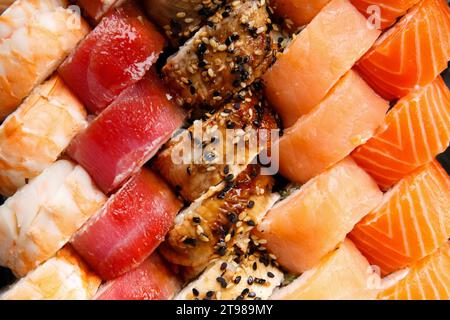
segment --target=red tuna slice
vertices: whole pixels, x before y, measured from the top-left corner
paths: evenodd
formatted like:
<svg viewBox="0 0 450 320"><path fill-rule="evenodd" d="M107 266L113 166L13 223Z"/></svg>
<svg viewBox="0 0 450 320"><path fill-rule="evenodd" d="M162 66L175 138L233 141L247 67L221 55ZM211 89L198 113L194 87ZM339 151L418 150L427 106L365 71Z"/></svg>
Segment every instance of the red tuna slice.
<svg viewBox="0 0 450 320"><path fill-rule="evenodd" d="M157 59L164 46L165 41L163 37L151 23L144 18L144 13L131 2L125 4L112 10L86 38L59 68L59 72L68 85L84 104L90 112L97 114L107 107L123 90L141 79Z"/></svg>
<svg viewBox="0 0 450 320"><path fill-rule="evenodd" d="M68 154L86 169L97 184L106 193L110 193L119 187L148 160L154 155L157 151L183 123L184 115L182 110L169 100L170 96L155 73L151 71L144 79L126 90L98 117L92 122L86 130L81 133L73 140L68 149Z"/></svg>
<svg viewBox="0 0 450 320"><path fill-rule="evenodd" d="M157 253L153 253L150 257L143 262L140 266L123 275L118 278L108 282L100 288L95 298L97 300L171 300L181 287L180 280L172 272L163 260Z"/></svg>
<svg viewBox="0 0 450 320"><path fill-rule="evenodd" d="M173 223L174 218L182 205L162 179L147 169L143 169L125 184L116 194L112 196L106 204L72 239L73 247L102 279L108 280L116 278L131 270L143 262L156 248L163 240Z"/></svg>

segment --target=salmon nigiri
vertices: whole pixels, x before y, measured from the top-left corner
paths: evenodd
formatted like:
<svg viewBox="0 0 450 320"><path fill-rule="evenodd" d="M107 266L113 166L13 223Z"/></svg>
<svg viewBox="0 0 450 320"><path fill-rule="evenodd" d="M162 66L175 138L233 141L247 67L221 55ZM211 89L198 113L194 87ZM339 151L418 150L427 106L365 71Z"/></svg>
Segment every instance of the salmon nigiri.
<svg viewBox="0 0 450 320"><path fill-rule="evenodd" d="M372 264L379 266L384 275L408 266L432 253L446 242L450 234L450 179L437 161L433 161L402 180L391 190L386 194L383 203L357 225L349 236Z"/></svg>
<svg viewBox="0 0 450 320"><path fill-rule="evenodd" d="M390 100L403 97L417 87L429 84L445 69L450 58L450 10L445 0L424 0L417 5L394 26L381 37L374 46L358 63L358 69L363 76L376 90L380 95Z"/></svg>
<svg viewBox="0 0 450 320"><path fill-rule="evenodd" d="M357 147L372 137L376 130L382 122L389 107L388 103L376 94L352 69L343 77L329 94L312 112L298 120L296 124L287 130L279 142L280 156L280 173L294 182L304 183L333 165L347 156Z"/></svg>
<svg viewBox="0 0 450 320"><path fill-rule="evenodd" d="M323 257L336 247L362 218L377 206L382 199L382 194L375 183L366 172L356 165L350 157L339 163L328 171L320 175L306 184L300 189L278 204L271 210L258 228L259 236L267 240L267 248L276 255L280 264L291 272L301 273L315 267Z"/></svg>
<svg viewBox="0 0 450 320"><path fill-rule="evenodd" d="M270 298L274 300L340 300L344 299L361 300L372 300L376 298L378 291L376 288L377 283L380 282L379 276L373 271L366 258L362 255L351 241L347 239L335 250L324 257L318 265L312 269L305 272L298 278L288 285L277 290Z"/></svg>
<svg viewBox="0 0 450 320"><path fill-rule="evenodd" d="M363 14L368 18L371 23L374 23L374 26L382 29L386 29L396 22L398 18L403 16L410 8L417 4L421 0L351 0L352 4ZM379 18L379 21L374 20Z"/></svg>
<svg viewBox="0 0 450 320"><path fill-rule="evenodd" d="M444 151L448 147L450 140L450 92L440 76L434 82L412 93L400 100L397 104L389 113L383 125L374 137L354 152L353 156L357 163L370 173L377 182L383 189L387 189L422 165L432 161L435 156Z"/></svg>
<svg viewBox="0 0 450 320"><path fill-rule="evenodd" d="M387 300L450 300L450 277L449 273L450 267L450 243L447 243L433 254L423 259L410 268L406 276L392 286L382 291L377 298Z"/></svg>
<svg viewBox="0 0 450 320"><path fill-rule="evenodd" d="M381 33L368 27L365 17L360 14L348 0L333 0L325 7L301 33L297 36L286 50L263 77L266 85L266 95L282 118L286 127L292 126L299 117L308 113L322 100L334 85L372 45Z"/></svg>
<svg viewBox="0 0 450 320"><path fill-rule="evenodd" d="M320 11L330 0L272 0L270 3L276 14L291 20L294 25L298 27L308 24Z"/></svg>

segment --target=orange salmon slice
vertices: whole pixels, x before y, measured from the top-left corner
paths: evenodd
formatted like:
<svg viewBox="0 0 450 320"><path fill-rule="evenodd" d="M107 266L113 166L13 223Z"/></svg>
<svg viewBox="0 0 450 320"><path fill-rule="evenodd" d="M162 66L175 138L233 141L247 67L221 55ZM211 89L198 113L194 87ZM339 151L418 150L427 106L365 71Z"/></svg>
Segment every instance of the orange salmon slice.
<svg viewBox="0 0 450 320"><path fill-rule="evenodd" d="M330 0L272 0L270 4L274 8L275 13L283 17L291 20L295 26L299 27L308 24Z"/></svg>
<svg viewBox="0 0 450 320"><path fill-rule="evenodd" d="M401 17L406 14L408 10L418 3L421 0L351 0L352 4L363 14L368 18L371 23L382 29L386 29L395 23L399 17Z"/></svg>
<svg viewBox="0 0 450 320"><path fill-rule="evenodd" d="M290 284L274 292L271 298L273 300L372 300L376 298L378 293L377 286L380 281L379 276L373 271L366 258L362 255L351 241L347 239L335 250L322 259L318 266L304 273Z"/></svg>
<svg viewBox="0 0 450 320"><path fill-rule="evenodd" d="M420 261L413 266L405 277L392 286L381 292L378 298L385 300L450 300L450 243L448 242L436 252Z"/></svg>
<svg viewBox="0 0 450 320"><path fill-rule="evenodd" d="M409 266L434 252L447 241L450 234L450 178L437 161L433 161L417 170L402 180L386 194L382 204L360 222L351 233L350 237L359 249L367 258L371 264L379 266L383 274L387 274Z"/></svg>
<svg viewBox="0 0 450 320"><path fill-rule="evenodd" d="M378 128L382 123L389 106L388 102L379 97L352 69L344 76L329 94L312 112L298 120L296 124L287 130L279 142L280 158L280 173L294 182L303 183L324 171L347 156L357 147L363 144L373 136Z"/></svg>
<svg viewBox="0 0 450 320"><path fill-rule="evenodd" d="M360 166L370 173L380 186L386 190L419 167L433 160L435 156L445 151L450 141L450 92L442 78L438 77L434 82L412 93L400 100L397 104L389 113L383 125L375 136L353 153L353 157Z"/></svg>
<svg viewBox="0 0 450 320"><path fill-rule="evenodd" d="M382 193L376 184L366 172L357 166L352 159L348 157L326 172L313 179L270 210L268 214L258 229L259 237L267 240L267 247L277 258L279 263L288 270L294 273L299 274L317 266L322 258L334 249L363 217L374 209L382 201Z"/></svg>
<svg viewBox="0 0 450 320"><path fill-rule="evenodd" d="M266 95L280 115L286 127L292 126L299 117L308 113L323 99L333 86L373 44L379 35L380 31L369 28L365 17L347 0L332 0L292 42L286 50L263 77L266 85Z"/></svg>
<svg viewBox="0 0 450 320"><path fill-rule="evenodd" d="M423 0L411 10L394 26L385 33L358 63L357 68L364 77L380 95L390 100L403 97L416 88L431 83L447 67L447 63L450 59L450 9L445 0Z"/></svg>

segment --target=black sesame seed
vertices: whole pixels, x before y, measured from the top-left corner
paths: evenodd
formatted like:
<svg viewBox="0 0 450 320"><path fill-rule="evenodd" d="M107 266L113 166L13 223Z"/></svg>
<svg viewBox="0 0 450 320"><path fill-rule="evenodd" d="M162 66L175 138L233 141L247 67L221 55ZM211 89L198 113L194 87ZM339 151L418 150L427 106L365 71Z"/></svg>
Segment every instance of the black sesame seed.
<svg viewBox="0 0 450 320"><path fill-rule="evenodd" d="M253 298L256 297L256 293L254 292L250 292L248 295L249 298Z"/></svg>
<svg viewBox="0 0 450 320"><path fill-rule="evenodd" d="M186 170L188 175L190 176L192 173L192 169L189 165L189 168L188 166Z"/></svg>
<svg viewBox="0 0 450 320"><path fill-rule="evenodd" d="M249 220L248 222L247 220L247 225L252 227L256 226L256 224L253 220Z"/></svg>
<svg viewBox="0 0 450 320"><path fill-rule="evenodd" d="M262 285L266 283L266 280L264 279L257 279L257 283L261 285Z"/></svg>
<svg viewBox="0 0 450 320"><path fill-rule="evenodd" d="M247 279L247 283L250 285L252 285L254 281L253 277L251 276Z"/></svg>
<svg viewBox="0 0 450 320"><path fill-rule="evenodd" d="M215 292L213 291L209 291L206 293L206 297L211 298L213 296Z"/></svg>
<svg viewBox="0 0 450 320"><path fill-rule="evenodd" d="M252 269L256 271L257 269L257 264L255 261L252 266Z"/></svg>
<svg viewBox="0 0 450 320"><path fill-rule="evenodd" d="M274 278L275 276L272 272L268 272L267 275L269 278Z"/></svg>
<svg viewBox="0 0 450 320"><path fill-rule="evenodd" d="M190 86L190 90L189 88L191 95L194 95L196 92L196 90L194 86Z"/></svg>
<svg viewBox="0 0 450 320"><path fill-rule="evenodd" d="M228 284L226 280L222 277L217 277L216 280L221 286L222 288L226 288Z"/></svg>
<svg viewBox="0 0 450 320"><path fill-rule="evenodd" d="M228 268L226 267L228 266L226 262L223 262L221 265L220 270L223 271Z"/></svg>
<svg viewBox="0 0 450 320"><path fill-rule="evenodd" d="M233 180L234 179L234 175L233 174L228 174L225 178L224 177L225 181L229 182Z"/></svg>
<svg viewBox="0 0 450 320"><path fill-rule="evenodd" d="M192 292L194 296L199 296L199 291L195 288L194 289L193 287Z"/></svg>
<svg viewBox="0 0 450 320"><path fill-rule="evenodd" d="M230 170L230 169L229 165L227 165L225 166L223 171L225 175L228 175Z"/></svg>
<svg viewBox="0 0 450 320"><path fill-rule="evenodd" d="M241 108L241 104L239 103L234 103L233 107L235 110L239 110Z"/></svg>
<svg viewBox="0 0 450 320"><path fill-rule="evenodd" d="M193 238L187 238L182 242L187 245L196 246L197 242L197 239Z"/></svg>
<svg viewBox="0 0 450 320"><path fill-rule="evenodd" d="M241 293L242 296L244 296L248 294L250 292L249 288L245 288Z"/></svg>
<svg viewBox="0 0 450 320"><path fill-rule="evenodd" d="M227 124L227 129L234 129L235 127L235 123L234 123L230 121L228 121Z"/></svg>
<svg viewBox="0 0 450 320"><path fill-rule="evenodd" d="M248 202L247 206L250 210L251 209L255 206L255 202L252 200Z"/></svg>
<svg viewBox="0 0 450 320"><path fill-rule="evenodd" d="M237 223L238 219L237 215L233 213L229 213L231 214L228 214L228 218L231 223L233 224Z"/></svg>
<svg viewBox="0 0 450 320"><path fill-rule="evenodd" d="M218 247L217 254L219 254L220 256L224 256L226 253L227 248L225 247L220 247L219 249Z"/></svg>
<svg viewBox="0 0 450 320"><path fill-rule="evenodd" d="M244 297L241 295L240 295L235 299L238 300L244 300Z"/></svg>
<svg viewBox="0 0 450 320"><path fill-rule="evenodd" d="M201 222L201 218L199 217L194 217L193 220L194 223L199 224Z"/></svg>
<svg viewBox="0 0 450 320"><path fill-rule="evenodd" d="M241 280L241 276L237 276L234 280L234 282L235 284L239 284Z"/></svg>

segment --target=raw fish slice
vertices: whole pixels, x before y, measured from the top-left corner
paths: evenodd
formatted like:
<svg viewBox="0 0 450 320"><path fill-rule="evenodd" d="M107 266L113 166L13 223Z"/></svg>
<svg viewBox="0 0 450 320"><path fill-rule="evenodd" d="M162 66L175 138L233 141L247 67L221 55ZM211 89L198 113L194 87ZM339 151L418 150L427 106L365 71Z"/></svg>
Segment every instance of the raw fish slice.
<svg viewBox="0 0 450 320"><path fill-rule="evenodd" d="M322 100L335 84L373 44L381 32L368 28L366 20L351 4L348 0L333 0L326 6L322 10L313 20L292 42L263 77L266 85L266 95L282 119L286 128L292 126L300 116L307 114Z"/></svg>
<svg viewBox="0 0 450 320"><path fill-rule="evenodd" d="M145 260L141 265L118 278L105 283L99 290L94 299L99 300L171 300L180 289L181 285L180 280L171 271L163 260L157 253L153 253L150 257Z"/></svg>
<svg viewBox="0 0 450 320"><path fill-rule="evenodd" d="M258 228L259 237L267 240L267 247L278 259L278 263L290 271L299 274L317 266L322 258L334 249L346 236L361 219L378 205L382 199L382 193L370 176L357 166L351 158L347 158L326 172L318 176L272 208Z"/></svg>
<svg viewBox="0 0 450 320"><path fill-rule="evenodd" d="M397 24L387 31L357 64L358 70L379 94L390 100L403 97L418 87L428 85L443 71L447 68L447 63L450 59L450 9L445 0L424 0L407 13Z"/></svg>
<svg viewBox="0 0 450 320"><path fill-rule="evenodd" d="M15 112L8 117L0 126L0 193L7 196L11 196L19 188L26 184L28 180L37 176L46 168L56 161L59 156L66 148L76 134L87 126L87 116L84 107L70 91L58 76L53 76L50 80L37 87Z"/></svg>
<svg viewBox="0 0 450 320"><path fill-rule="evenodd" d="M85 39L59 68L59 73L69 86L85 105L90 112L97 114L107 107L123 90L141 79L157 59L163 48L165 40L155 27L146 19L143 12L132 1L127 3L111 11Z"/></svg>
<svg viewBox="0 0 450 320"><path fill-rule="evenodd" d="M377 296L378 291L377 286L381 281L379 277L373 270L366 258L362 255L351 241L346 239L337 249L324 257L316 267L305 272L290 284L275 291L271 298L273 300L374 300Z"/></svg>
<svg viewBox="0 0 450 320"><path fill-rule="evenodd" d="M112 196L106 204L72 239L72 244L75 249L102 279L108 280L117 278L141 264L156 248L163 240L172 225L175 217L182 205L165 183L158 176L144 168L125 184L116 194Z"/></svg>
<svg viewBox="0 0 450 320"><path fill-rule="evenodd" d="M92 273L76 253L69 247L65 247L53 258L39 266L25 277L0 294L0 300L87 300L93 297L101 283L101 279Z"/></svg>
<svg viewBox="0 0 450 320"><path fill-rule="evenodd" d="M385 191L419 167L431 161L439 154L446 150L450 141L450 92L442 78L438 77L434 82L413 92L399 101L389 113L384 123L375 135L365 144L357 149L352 155L356 162L370 174Z"/></svg>
<svg viewBox="0 0 450 320"><path fill-rule="evenodd" d="M134 173L155 154L158 150L182 124L184 119L184 113L170 100L170 96L155 73L151 71L140 81L126 90L99 116L91 123L87 129L76 137L68 148L68 154L85 168L103 191L109 193L117 189Z"/></svg>
<svg viewBox="0 0 450 320"><path fill-rule="evenodd" d="M434 252L446 242L450 234L450 178L437 162L433 161L402 180L391 190L386 194L383 203L358 224L352 232L350 237L362 253L366 256L370 263L379 266L383 274L388 274L411 265Z"/></svg>
<svg viewBox="0 0 450 320"><path fill-rule="evenodd" d="M309 114L299 119L295 125L286 130L279 143L280 157L280 173L292 181L299 183L304 183L327 169L350 154L355 148L363 144L372 137L385 118L385 114L389 107L388 103L377 95L352 69L343 77L323 101Z"/></svg>
<svg viewBox="0 0 450 320"><path fill-rule="evenodd" d="M330 0L271 0L270 4L274 10L276 14L277 14L285 18L290 19L295 26L298 27L305 25L311 22L311 21Z"/></svg>
<svg viewBox="0 0 450 320"><path fill-rule="evenodd" d="M93 184L87 173L80 167L68 161L60 160L49 167L5 202L0 208L0 265L7 266L19 277L24 276L40 264L51 258L69 241L72 236L105 202L106 198Z"/></svg>

